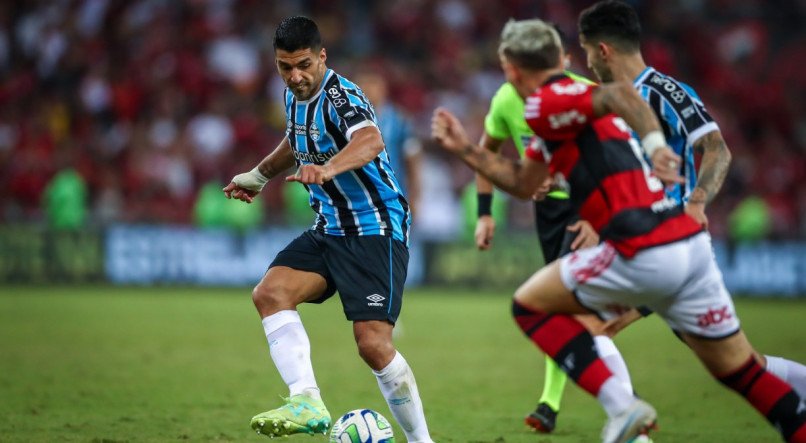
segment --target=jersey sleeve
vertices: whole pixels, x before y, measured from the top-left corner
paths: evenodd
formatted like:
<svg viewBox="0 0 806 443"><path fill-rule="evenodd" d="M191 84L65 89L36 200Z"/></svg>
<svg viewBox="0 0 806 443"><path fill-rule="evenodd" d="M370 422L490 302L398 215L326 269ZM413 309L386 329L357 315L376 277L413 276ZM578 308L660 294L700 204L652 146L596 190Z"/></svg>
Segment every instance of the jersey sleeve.
<svg viewBox="0 0 806 443"><path fill-rule="evenodd" d="M499 89L490 102L490 107L484 121L484 131L491 137L500 140L505 140L510 137L510 132L506 123L506 120L503 114L504 110L502 109L504 104L502 98L502 89Z"/></svg>
<svg viewBox="0 0 806 443"><path fill-rule="evenodd" d="M353 85L342 83L338 75L332 75L325 85L326 101L327 99L331 106L330 118L335 123L339 130L346 139L350 140L353 133L359 129L370 126L377 126L374 111L362 91Z"/></svg>
<svg viewBox="0 0 806 443"><path fill-rule="evenodd" d="M525 108L525 118L530 127L537 136L548 141L559 141L572 139L594 119L592 92L595 86L573 81L561 81L553 82L540 88L531 96L527 98Z"/></svg>
<svg viewBox="0 0 806 443"><path fill-rule="evenodd" d="M655 73L644 83L642 93L657 116L662 119L669 131L676 132L691 146L704 135L708 133L719 129L717 124L706 110L704 105L694 90L687 85L679 83L668 77Z"/></svg>

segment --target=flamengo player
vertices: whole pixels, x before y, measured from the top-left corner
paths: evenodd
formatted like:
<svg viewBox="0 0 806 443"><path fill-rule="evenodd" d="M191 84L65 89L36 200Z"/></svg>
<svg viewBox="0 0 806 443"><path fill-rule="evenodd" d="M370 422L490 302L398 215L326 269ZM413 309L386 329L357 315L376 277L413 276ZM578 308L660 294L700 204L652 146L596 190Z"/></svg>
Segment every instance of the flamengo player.
<svg viewBox="0 0 806 443"><path fill-rule="evenodd" d="M704 210L720 189L729 168L731 156L717 124L708 113L699 97L692 88L646 65L640 52L640 40L641 28L637 13L630 5L618 1L606 0L595 4L580 14L579 22L581 46L586 53L589 67L603 83L614 81L631 82L659 119L667 140L674 151L684 159L681 165L681 173L686 179L684 183L667 189L666 195L681 204L685 203L686 212L707 227L707 219ZM767 370L791 384L801 396L806 396L806 366L777 356L759 355L760 360ZM702 160L698 172L695 168L694 151L702 152Z"/></svg>
<svg viewBox="0 0 806 443"><path fill-rule="evenodd" d="M574 250L593 246L599 243L599 237L588 222L579 218L565 189L557 185L540 187L533 197L536 227L544 262L549 263ZM534 134L524 119L524 101L512 84L505 82L493 96L484 124L484 130L479 145L493 152L498 152L506 139L511 139L521 157ZM593 335L598 352L611 370L632 390L632 382L626 363L611 337L641 316L633 309L617 319L605 323L593 314L576 317ZM555 429L567 377L551 357L546 356L543 390L536 409L525 417L525 423L539 432L550 433ZM495 223L491 215L492 185L483 175L476 173L476 182L478 193L478 217L475 234L476 244L481 251L492 247ZM570 57L565 50L565 41L559 29L555 26L563 44L563 63L566 68L570 65ZM595 83L566 69L564 73L573 79L586 84Z"/></svg>
<svg viewBox="0 0 806 443"><path fill-rule="evenodd" d="M806 405L790 385L765 370L756 359L754 351L743 332L713 256L709 238L700 225L672 200L665 197L661 179L669 183L683 182L676 172L680 160L667 145L653 112L628 83L614 83L597 87L577 82L562 74L559 37L551 27L539 20L509 22L503 30L499 53L506 77L526 99L526 120L544 143L530 145L525 160L515 161L498 157L471 143L457 118L442 108L435 112L431 131L443 148L455 154L502 189L526 199L549 174L570 184L572 201L582 218L590 221L605 241L596 247L572 253L539 270L516 291L513 306L514 319L527 336L562 367L575 382L599 400L609 417L602 434L603 442L628 442L656 420L655 409L626 389L598 357L590 333L570 315L595 311L607 319L632 306L646 305L660 315L681 336L714 377L743 396L770 421L788 442L806 443ZM641 147L654 163L654 175L643 158ZM631 136L631 127L642 137L642 147ZM671 259L679 265L672 268L662 265ZM709 313L720 312L719 321Z"/></svg>

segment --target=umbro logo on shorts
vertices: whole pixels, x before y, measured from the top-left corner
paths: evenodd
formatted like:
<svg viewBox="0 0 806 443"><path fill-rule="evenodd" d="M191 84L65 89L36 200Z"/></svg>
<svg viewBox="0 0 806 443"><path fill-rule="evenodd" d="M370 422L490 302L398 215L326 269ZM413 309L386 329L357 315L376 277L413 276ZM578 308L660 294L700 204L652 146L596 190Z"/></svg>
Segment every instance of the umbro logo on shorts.
<svg viewBox="0 0 806 443"><path fill-rule="evenodd" d="M381 294L373 294L371 295L366 297L370 302L366 305L370 306L374 306L381 307L384 305L380 302L386 299L385 297L380 295Z"/></svg>

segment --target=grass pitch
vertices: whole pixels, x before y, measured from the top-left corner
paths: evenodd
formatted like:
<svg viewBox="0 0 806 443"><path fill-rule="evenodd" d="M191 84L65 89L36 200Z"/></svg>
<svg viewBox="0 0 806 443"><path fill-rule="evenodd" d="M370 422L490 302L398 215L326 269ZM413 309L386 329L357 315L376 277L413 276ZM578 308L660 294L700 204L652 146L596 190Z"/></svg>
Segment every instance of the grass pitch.
<svg viewBox="0 0 806 443"><path fill-rule="evenodd" d="M265 441L248 428L253 414L276 407L287 391L271 362L260 322L251 304L249 289L130 288L105 287L41 288L0 286L0 442L55 442ZM397 345L414 369L433 436L437 442L557 443L598 441L605 416L597 402L572 384L567 387L556 432L548 436L531 433L522 423L522 417L535 406L541 388L544 365L542 355L520 334L509 315L509 294L425 289L407 291ZM779 442L777 434L743 399L714 382L684 346L655 315L628 328L616 340L629 365L637 391L658 408L660 429L654 436L656 442ZM337 299L320 306L305 306L300 310L312 342L313 359L323 396L333 416L355 408L373 408L392 418L379 392L373 375L356 354L350 324L345 320ZM806 362L803 338L806 301L739 299L737 305L744 327L756 347L763 352ZM325 437L294 436L283 441L324 442ZM404 441L402 431L395 425L398 441Z"/></svg>

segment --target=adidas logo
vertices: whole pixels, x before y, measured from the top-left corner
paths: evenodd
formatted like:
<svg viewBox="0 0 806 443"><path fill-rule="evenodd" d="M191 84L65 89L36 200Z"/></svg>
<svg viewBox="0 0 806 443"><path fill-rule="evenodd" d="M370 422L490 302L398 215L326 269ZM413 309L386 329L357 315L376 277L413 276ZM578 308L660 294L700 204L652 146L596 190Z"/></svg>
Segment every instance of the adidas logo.
<svg viewBox="0 0 806 443"><path fill-rule="evenodd" d="M568 372L573 371L573 370L575 366L575 355L571 352L563 361L561 367L567 371Z"/></svg>
<svg viewBox="0 0 806 443"><path fill-rule="evenodd" d="M385 297L380 295L381 294L373 294L371 295L366 297L369 301L368 306L382 307L383 305L381 302L386 299Z"/></svg>

